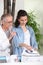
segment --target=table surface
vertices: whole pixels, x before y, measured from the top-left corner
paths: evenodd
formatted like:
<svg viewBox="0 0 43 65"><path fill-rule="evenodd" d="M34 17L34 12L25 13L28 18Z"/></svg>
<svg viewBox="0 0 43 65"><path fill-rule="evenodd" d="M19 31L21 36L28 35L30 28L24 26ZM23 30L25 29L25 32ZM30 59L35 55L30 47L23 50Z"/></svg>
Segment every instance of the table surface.
<svg viewBox="0 0 43 65"><path fill-rule="evenodd" d="M34 57L33 56L22 56L22 59L21 60L22 60L22 62L43 62L43 56L34 56ZM7 60L7 63L12 63L12 62L16 62L14 60L15 59L15 55L12 56L12 59L11 56L10 57L6 57L6 60L5 60L5 58L1 58L1 60L0 60L1 62L0 63L4 62L5 64L6 60ZM2 59L4 59L5 61L2 60ZM2 60L2 61L1 60Z"/></svg>
<svg viewBox="0 0 43 65"><path fill-rule="evenodd" d="M43 62L43 56L33 56L35 57L31 56L32 57L28 56L22 56L22 62Z"/></svg>

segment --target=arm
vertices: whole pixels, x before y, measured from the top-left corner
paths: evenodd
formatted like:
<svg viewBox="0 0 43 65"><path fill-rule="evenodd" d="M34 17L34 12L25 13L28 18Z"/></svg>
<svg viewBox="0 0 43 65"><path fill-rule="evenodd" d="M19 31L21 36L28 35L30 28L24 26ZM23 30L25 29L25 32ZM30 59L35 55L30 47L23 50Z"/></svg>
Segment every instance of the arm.
<svg viewBox="0 0 43 65"><path fill-rule="evenodd" d="M32 47L27 45L28 44L22 43L18 46L23 47L27 48L26 49L30 50L34 49Z"/></svg>
<svg viewBox="0 0 43 65"><path fill-rule="evenodd" d="M30 45L35 49L33 50L38 50L38 43L37 43L34 31L31 27L30 30L31 36L30 41Z"/></svg>

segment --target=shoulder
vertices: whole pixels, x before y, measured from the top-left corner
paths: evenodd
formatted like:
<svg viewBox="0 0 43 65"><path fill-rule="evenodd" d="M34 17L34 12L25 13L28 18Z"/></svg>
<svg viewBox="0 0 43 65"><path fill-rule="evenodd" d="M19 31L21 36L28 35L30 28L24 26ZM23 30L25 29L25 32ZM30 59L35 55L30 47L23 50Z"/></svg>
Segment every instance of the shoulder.
<svg viewBox="0 0 43 65"><path fill-rule="evenodd" d="M13 26L12 29L13 33L14 31L15 33L17 28Z"/></svg>
<svg viewBox="0 0 43 65"><path fill-rule="evenodd" d="M34 32L33 28L30 26L26 26L27 28L30 32Z"/></svg>
<svg viewBox="0 0 43 65"><path fill-rule="evenodd" d="M20 32L21 30L21 28L19 27L15 28L17 27L13 27L12 30L14 32Z"/></svg>

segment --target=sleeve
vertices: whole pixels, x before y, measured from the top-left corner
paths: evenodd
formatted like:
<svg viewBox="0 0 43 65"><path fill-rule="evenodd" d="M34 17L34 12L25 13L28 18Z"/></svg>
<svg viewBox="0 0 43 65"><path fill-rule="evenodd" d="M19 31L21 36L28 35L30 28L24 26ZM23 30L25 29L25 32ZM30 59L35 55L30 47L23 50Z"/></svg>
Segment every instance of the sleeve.
<svg viewBox="0 0 43 65"><path fill-rule="evenodd" d="M36 40L35 34L33 29L31 27L31 35L30 42L32 47L38 49L38 44Z"/></svg>
<svg viewBox="0 0 43 65"><path fill-rule="evenodd" d="M14 47L19 47L20 41L19 40L19 36L18 36L16 28L12 29L13 32L16 32L16 35L13 37L12 41L12 45L16 46Z"/></svg>
<svg viewBox="0 0 43 65"><path fill-rule="evenodd" d="M12 45L13 43L15 47L19 47L20 42L21 43L18 36L16 36L18 35L14 36L12 40Z"/></svg>
<svg viewBox="0 0 43 65"><path fill-rule="evenodd" d="M7 39L3 39L2 46L1 44L2 50L5 50L10 47L10 44L8 39L6 38Z"/></svg>

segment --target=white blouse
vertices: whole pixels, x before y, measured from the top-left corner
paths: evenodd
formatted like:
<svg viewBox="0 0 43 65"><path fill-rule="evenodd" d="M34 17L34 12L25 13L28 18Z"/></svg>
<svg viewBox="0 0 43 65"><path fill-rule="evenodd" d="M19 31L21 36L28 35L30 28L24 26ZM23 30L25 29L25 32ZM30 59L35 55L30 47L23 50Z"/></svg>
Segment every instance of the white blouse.
<svg viewBox="0 0 43 65"><path fill-rule="evenodd" d="M24 33L24 43L30 46L30 34L28 30L25 32Z"/></svg>
<svg viewBox="0 0 43 65"><path fill-rule="evenodd" d="M24 31L24 43L30 46L30 33L28 29L25 33Z"/></svg>

